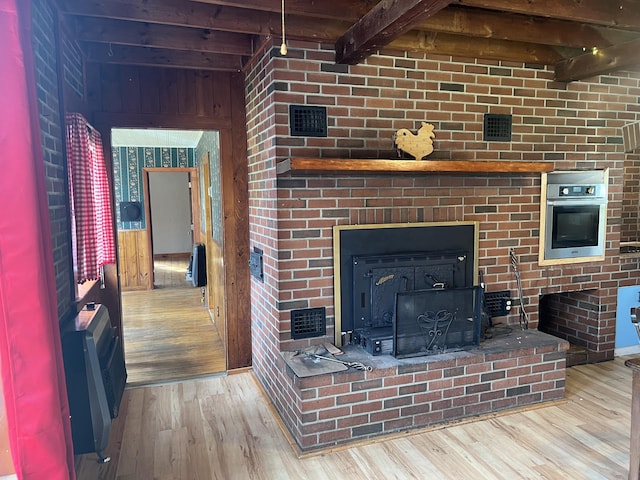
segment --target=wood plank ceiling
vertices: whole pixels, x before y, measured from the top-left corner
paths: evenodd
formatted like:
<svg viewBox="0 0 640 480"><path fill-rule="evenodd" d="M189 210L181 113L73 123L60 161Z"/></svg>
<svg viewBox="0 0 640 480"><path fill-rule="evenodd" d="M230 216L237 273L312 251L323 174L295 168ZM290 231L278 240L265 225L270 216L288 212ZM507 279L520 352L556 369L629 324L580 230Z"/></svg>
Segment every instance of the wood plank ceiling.
<svg viewBox="0 0 640 480"><path fill-rule="evenodd" d="M372 53L385 48L405 51L435 53L461 57L511 61L555 66L556 80L567 82L625 69L637 70L640 65L640 0L318 0L285 0L285 31L287 39L318 41L336 45L336 63L358 63ZM110 63L166 66L215 70L241 70L269 39L279 45L281 36L281 0L58 0L64 23L81 45L88 61Z"/></svg>

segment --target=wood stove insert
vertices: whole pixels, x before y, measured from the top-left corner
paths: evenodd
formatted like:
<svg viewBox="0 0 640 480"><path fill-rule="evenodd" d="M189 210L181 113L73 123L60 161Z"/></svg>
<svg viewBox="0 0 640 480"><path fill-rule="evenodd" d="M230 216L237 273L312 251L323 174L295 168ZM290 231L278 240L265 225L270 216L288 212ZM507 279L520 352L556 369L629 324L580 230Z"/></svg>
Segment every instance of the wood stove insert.
<svg viewBox="0 0 640 480"><path fill-rule="evenodd" d="M335 227L334 238L336 293L336 330L341 336L335 340L340 345L352 343L360 345L370 354L419 355L439 353L449 348L461 348L479 343L480 316L479 295L472 290L477 276L477 222L394 224ZM411 320L407 320L409 306L422 309L411 314ZM443 323L438 315L452 320ZM407 341L408 336L415 337L411 342ZM398 343L398 332L403 336ZM442 301L451 302L447 307ZM424 333L432 338L423 337Z"/></svg>

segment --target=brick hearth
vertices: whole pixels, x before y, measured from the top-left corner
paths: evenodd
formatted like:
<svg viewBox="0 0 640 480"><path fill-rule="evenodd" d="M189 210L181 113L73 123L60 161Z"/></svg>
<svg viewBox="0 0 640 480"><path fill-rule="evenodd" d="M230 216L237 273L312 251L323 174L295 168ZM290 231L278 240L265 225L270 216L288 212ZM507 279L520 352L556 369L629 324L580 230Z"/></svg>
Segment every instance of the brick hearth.
<svg viewBox="0 0 640 480"><path fill-rule="evenodd" d="M279 409L288 428L302 450L324 448L349 441L439 424L492 412L560 399L564 397L566 351L569 346L568 342L535 330L517 331L485 341L480 348L432 356L397 359L388 355L370 356L357 347L346 347L344 360L362 362L373 367L371 372L352 370L303 378L299 378L284 362L280 362L283 382L282 389L276 392Z"/></svg>

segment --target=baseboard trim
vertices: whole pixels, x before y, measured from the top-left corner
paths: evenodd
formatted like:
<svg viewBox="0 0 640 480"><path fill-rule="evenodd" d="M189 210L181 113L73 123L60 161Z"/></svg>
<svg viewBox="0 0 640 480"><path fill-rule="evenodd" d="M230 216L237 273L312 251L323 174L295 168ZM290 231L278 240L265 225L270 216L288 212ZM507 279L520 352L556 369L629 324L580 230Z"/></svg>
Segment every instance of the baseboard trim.
<svg viewBox="0 0 640 480"><path fill-rule="evenodd" d="M153 256L154 260L178 259L189 259L191 254L191 252L182 252L180 253L166 253L154 254Z"/></svg>
<svg viewBox="0 0 640 480"><path fill-rule="evenodd" d="M614 357L632 355L636 354L640 354L640 344L636 345L634 345L626 347L616 348L614 350Z"/></svg>

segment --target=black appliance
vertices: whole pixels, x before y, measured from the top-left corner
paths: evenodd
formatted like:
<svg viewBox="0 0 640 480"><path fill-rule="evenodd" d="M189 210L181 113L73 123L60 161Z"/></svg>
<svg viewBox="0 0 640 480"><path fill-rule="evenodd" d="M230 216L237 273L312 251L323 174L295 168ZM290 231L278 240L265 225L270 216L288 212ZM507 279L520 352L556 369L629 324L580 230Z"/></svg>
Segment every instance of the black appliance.
<svg viewBox="0 0 640 480"><path fill-rule="evenodd" d="M108 309L102 304L90 304L78 314L73 324L62 331L62 344L74 450L75 455L96 452L101 462L107 462L110 458L105 456L104 451L108 444L112 419L117 417L127 378L122 343L111 325Z"/></svg>
<svg viewBox="0 0 640 480"><path fill-rule="evenodd" d="M190 275L191 280L194 287L201 287L206 285L206 265L205 246L199 243L194 245L193 252L190 261L188 276Z"/></svg>
<svg viewBox="0 0 640 480"><path fill-rule="evenodd" d="M389 327L370 328L360 329L353 332L353 343L359 345L371 355L392 355L394 351L394 334L393 329L390 325Z"/></svg>

